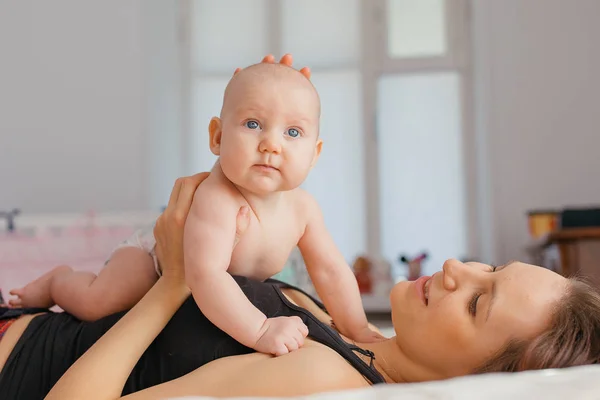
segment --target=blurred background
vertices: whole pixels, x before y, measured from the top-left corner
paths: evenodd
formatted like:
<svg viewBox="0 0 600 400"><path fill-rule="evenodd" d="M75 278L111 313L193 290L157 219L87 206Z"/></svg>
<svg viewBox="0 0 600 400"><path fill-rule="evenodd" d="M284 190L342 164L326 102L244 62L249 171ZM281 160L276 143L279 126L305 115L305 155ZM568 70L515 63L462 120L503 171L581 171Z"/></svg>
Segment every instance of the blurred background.
<svg viewBox="0 0 600 400"><path fill-rule="evenodd" d="M219 113L224 89L235 68L257 63L265 54L293 53L296 67L310 66L323 106L321 133L324 141L322 157L304 185L321 203L327 224L349 263L359 256L382 257L398 267L400 254L412 257L427 251L423 274L439 270L445 258L454 257L497 263L529 258L528 210L600 204L600 156L600 46L600 0L85 0L0 0L0 210L21 209L20 217L64 213L161 211L176 177L210 169L216 159L209 151L207 128L210 117Z"/></svg>

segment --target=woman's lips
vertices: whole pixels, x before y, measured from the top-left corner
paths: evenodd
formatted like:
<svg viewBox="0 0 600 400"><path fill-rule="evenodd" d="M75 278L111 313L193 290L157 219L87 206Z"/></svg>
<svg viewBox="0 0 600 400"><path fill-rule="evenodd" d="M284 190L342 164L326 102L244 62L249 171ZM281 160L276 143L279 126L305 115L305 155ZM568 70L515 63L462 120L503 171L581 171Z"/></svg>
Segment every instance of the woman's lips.
<svg viewBox="0 0 600 400"><path fill-rule="evenodd" d="M418 296L422 301L424 305L427 305L428 303L427 299L425 295L425 285L427 281L432 278L429 276L421 276L421 277L414 281L415 287L416 292Z"/></svg>

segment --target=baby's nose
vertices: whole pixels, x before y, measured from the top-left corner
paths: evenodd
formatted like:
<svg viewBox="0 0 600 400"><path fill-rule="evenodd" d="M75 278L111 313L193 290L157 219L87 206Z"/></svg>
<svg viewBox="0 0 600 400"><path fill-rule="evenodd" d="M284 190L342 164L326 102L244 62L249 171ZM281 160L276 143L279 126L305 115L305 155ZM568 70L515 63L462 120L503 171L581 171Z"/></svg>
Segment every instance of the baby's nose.
<svg viewBox="0 0 600 400"><path fill-rule="evenodd" d="M268 135L261 141L259 149L262 152L275 153L279 153L281 150L281 146L278 140L272 137L272 135Z"/></svg>

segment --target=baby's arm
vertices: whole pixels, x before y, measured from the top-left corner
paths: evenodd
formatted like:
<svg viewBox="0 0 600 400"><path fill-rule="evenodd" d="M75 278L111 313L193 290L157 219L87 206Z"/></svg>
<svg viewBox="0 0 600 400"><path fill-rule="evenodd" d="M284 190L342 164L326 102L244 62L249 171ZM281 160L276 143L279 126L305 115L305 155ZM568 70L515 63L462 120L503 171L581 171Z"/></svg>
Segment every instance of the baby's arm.
<svg viewBox="0 0 600 400"><path fill-rule="evenodd" d="M235 199L223 188L210 184L202 184L197 190L185 225L184 236L184 260L186 281L192 292L194 299L205 316L219 328L244 345L262 352L279 355L298 348L303 342L305 326L299 319L285 318L268 318L249 301L235 281L227 271L230 264L236 228L236 216L239 206Z"/></svg>
<svg viewBox="0 0 600 400"><path fill-rule="evenodd" d="M364 311L357 282L352 271L334 242L325 225L320 208L314 199L306 193L301 194L306 197L303 202L306 207L307 223L304 233L300 240L298 245L306 264L308 272L319 295L323 301L336 326L342 333L356 340L372 341L370 335L375 340L379 335L372 333L368 326L368 322Z"/></svg>

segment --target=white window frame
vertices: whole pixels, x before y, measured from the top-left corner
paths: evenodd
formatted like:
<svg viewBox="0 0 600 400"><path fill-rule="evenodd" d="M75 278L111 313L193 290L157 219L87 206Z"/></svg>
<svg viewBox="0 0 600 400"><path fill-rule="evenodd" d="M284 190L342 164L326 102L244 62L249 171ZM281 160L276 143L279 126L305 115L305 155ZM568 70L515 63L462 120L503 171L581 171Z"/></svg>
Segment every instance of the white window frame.
<svg viewBox="0 0 600 400"><path fill-rule="evenodd" d="M478 213L477 200L476 169L475 158L468 156L474 154L475 142L472 107L472 85L469 28L469 8L470 4L468 0L446 0L447 54L440 56L433 56L409 58L391 58L388 53L388 41L387 0L362 0L362 59L361 71L363 78L362 86L363 93L365 168L366 201L367 251L370 256L380 257L382 253L380 199L377 130L377 92L378 82L381 77L388 74L407 74L445 72L451 71L459 74L461 83L461 123L464 140L464 171L466 175L466 211L467 251L470 256L479 257L480 249L477 232Z"/></svg>
<svg viewBox="0 0 600 400"><path fill-rule="evenodd" d="M396 59L389 57L387 49L387 0L361 0L361 53L359 65L337 65L334 70L343 70L349 67L358 70L362 77L364 136L366 226L367 256L380 258L382 254L379 175L377 137L377 84L380 77L387 74L406 74L444 72L452 71L459 74L461 82L461 92L462 126L464 138L464 169L466 176L466 194L468 254L478 257L480 248L477 232L478 214L476 160L468 155L475 154L475 139L473 119L472 84L469 19L470 0L446 0L447 54L440 56ZM183 163L186 173L194 173L188 149L192 139L192 96L191 89L193 81L198 77L225 77L225 73L211 74L195 70L192 64L192 0L181 0L180 17L182 53L182 129L183 133L182 148ZM277 56L285 53L281 39L281 24L282 6L280 0L266 0L269 23L267 37L269 51ZM333 70L334 68L318 68L312 68L314 73ZM258 62L263 55L257 55Z"/></svg>

